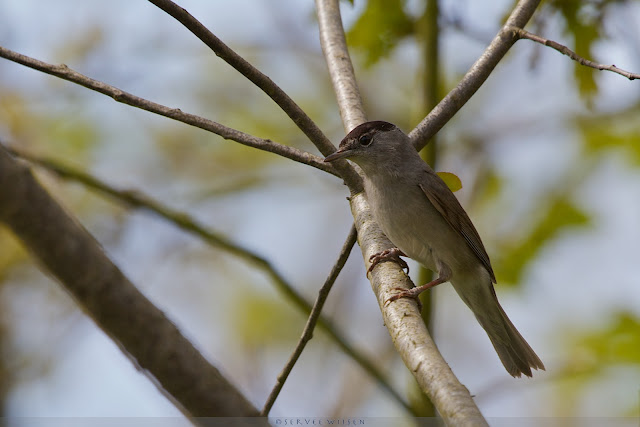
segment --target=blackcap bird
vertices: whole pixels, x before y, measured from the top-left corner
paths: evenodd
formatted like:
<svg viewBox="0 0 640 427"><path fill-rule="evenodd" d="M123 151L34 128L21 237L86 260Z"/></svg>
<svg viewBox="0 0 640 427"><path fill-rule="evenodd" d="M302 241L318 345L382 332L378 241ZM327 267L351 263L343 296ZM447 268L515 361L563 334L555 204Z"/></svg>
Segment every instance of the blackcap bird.
<svg viewBox="0 0 640 427"><path fill-rule="evenodd" d="M422 286L400 292L389 299L387 303L406 297L414 298L423 291L439 284L449 281L488 335L499 357L509 374L515 377L532 376L531 368L545 370L544 365L514 326L500 305L493 286L496 281L488 255L474 226L455 196L438 175L421 158L407 135L393 124L381 120L360 124L341 141L338 151L323 159L327 162L345 158L354 162L363 170L365 192L374 217L384 233L397 248L385 251L372 257L370 271L380 262L394 259L404 265L398 256L408 256L438 274L436 279Z"/></svg>

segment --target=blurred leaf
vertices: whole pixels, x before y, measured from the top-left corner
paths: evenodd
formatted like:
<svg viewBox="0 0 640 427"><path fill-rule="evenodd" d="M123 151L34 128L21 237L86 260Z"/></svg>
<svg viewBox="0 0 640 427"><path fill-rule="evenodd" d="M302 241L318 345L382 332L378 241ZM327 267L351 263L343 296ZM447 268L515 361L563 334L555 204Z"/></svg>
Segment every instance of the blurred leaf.
<svg viewBox="0 0 640 427"><path fill-rule="evenodd" d="M100 46L105 40L106 37L104 28L97 26L93 26L84 30L79 34L74 34L74 37L64 40L56 50L52 56L57 58L58 62L67 63L77 63L85 59L96 52Z"/></svg>
<svg viewBox="0 0 640 427"><path fill-rule="evenodd" d="M414 29L414 22L404 11L404 0L369 0L364 11L347 34L347 40L350 45L365 52L365 66L371 66L384 57L388 56L403 38L413 33Z"/></svg>
<svg viewBox="0 0 640 427"><path fill-rule="evenodd" d="M51 157L68 159L73 158L76 162L80 162L88 153L89 149L97 143L98 135L95 124L77 117L72 119L66 116L59 116L51 115L48 121L48 133L49 141L44 151L48 153Z"/></svg>
<svg viewBox="0 0 640 427"><path fill-rule="evenodd" d="M16 238L5 228L0 227L0 281L8 269L26 259L28 256Z"/></svg>
<svg viewBox="0 0 640 427"><path fill-rule="evenodd" d="M462 188L462 183L458 176L452 173L448 172L437 172L437 174L446 184L452 192L456 192Z"/></svg>
<svg viewBox="0 0 640 427"><path fill-rule="evenodd" d="M482 194L482 200L492 200L500 194L502 190L504 185L502 177L496 174L493 169L487 169L478 180L481 186L480 190Z"/></svg>
<svg viewBox="0 0 640 427"><path fill-rule="evenodd" d="M561 338L564 348L562 352L566 358L562 367L556 370L556 379L561 380L557 385L558 395L554 403L560 416L574 416L580 412L580 401L586 399L588 394L595 389L601 389L603 383L607 384L613 368L614 375L620 372L620 367L628 370L630 375L640 375L640 318L630 312L620 312L606 325L598 330L577 331L563 331ZM638 416L638 407L635 399L629 399L631 406L623 410L618 416Z"/></svg>
<svg viewBox="0 0 640 427"><path fill-rule="evenodd" d="M551 202L547 210L524 240L510 247L503 247L500 252L501 257L496 260L495 268L498 278L498 282L513 285L519 283L523 272L528 263L534 259L544 245L556 238L561 231L567 227L584 226L590 223L588 215L573 204L564 196Z"/></svg>
<svg viewBox="0 0 640 427"><path fill-rule="evenodd" d="M565 34L572 36L574 41L573 51L584 58L597 61L593 54L593 48L596 42L605 37L603 24L609 5L624 2L624 0L554 0L547 2L547 7L560 13L566 22ZM598 71L592 68L581 65L574 61L574 74L580 94L589 102L598 89L594 77Z"/></svg>
<svg viewBox="0 0 640 427"><path fill-rule="evenodd" d="M199 181L206 180L210 185L216 178L230 184L230 178L237 179L242 175L246 184L257 184L257 182L245 179L247 174L255 179L257 173L266 166L281 159L263 151L250 148L234 142L224 141L218 136L195 129L170 123L166 126L161 126L152 130L154 142L170 168L167 172L177 173L181 176L191 178Z"/></svg>
<svg viewBox="0 0 640 427"><path fill-rule="evenodd" d="M278 299L255 293L241 295L239 303L234 303L236 318L233 323L239 338L249 345L255 346L289 344L300 336L304 324L304 320L295 309Z"/></svg>
<svg viewBox="0 0 640 427"><path fill-rule="evenodd" d="M81 162L87 154L89 149L98 143L99 134L97 130L97 124L76 111L47 110L43 112L36 110L37 104L18 93L0 87L0 123L7 127L11 138L10 142L53 158L64 159L71 158Z"/></svg>
<svg viewBox="0 0 640 427"><path fill-rule="evenodd" d="M574 350L582 354L581 359L589 361L594 363L593 369L597 369L600 366L609 366L612 364L631 364L640 367L640 319L632 314L627 312L617 313L616 318L611 323L608 328L593 332L588 332L582 335L576 340Z"/></svg>
<svg viewBox="0 0 640 427"><path fill-rule="evenodd" d="M595 120L592 118L586 118L578 122L583 134L583 142L586 149L589 154L598 154L602 151L612 149L624 150L627 159L632 160L635 164L640 166L640 125L635 119L638 113L637 109L633 109L626 114L617 113L609 117L604 117L600 120Z"/></svg>

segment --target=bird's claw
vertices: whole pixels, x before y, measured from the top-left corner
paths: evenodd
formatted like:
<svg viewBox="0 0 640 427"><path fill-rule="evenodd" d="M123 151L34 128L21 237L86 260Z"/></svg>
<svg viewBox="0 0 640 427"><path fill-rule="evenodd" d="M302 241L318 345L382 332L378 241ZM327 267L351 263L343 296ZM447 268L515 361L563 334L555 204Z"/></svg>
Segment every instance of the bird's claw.
<svg viewBox="0 0 640 427"><path fill-rule="evenodd" d="M372 271L376 265L382 262L390 261L394 261L398 263L403 270L406 269L406 273L409 274L409 267L407 263L400 256L406 256L400 249L396 248L391 248L393 249L388 249L373 255L369 258L371 265L367 271L367 275L372 272Z"/></svg>
<svg viewBox="0 0 640 427"><path fill-rule="evenodd" d="M392 302L402 298L411 298L415 300L418 306L420 312L422 308L422 303L418 297L421 292L416 292L417 288L408 289L404 288L397 287L392 289L400 292L393 295L386 300L384 304L385 307L389 305Z"/></svg>

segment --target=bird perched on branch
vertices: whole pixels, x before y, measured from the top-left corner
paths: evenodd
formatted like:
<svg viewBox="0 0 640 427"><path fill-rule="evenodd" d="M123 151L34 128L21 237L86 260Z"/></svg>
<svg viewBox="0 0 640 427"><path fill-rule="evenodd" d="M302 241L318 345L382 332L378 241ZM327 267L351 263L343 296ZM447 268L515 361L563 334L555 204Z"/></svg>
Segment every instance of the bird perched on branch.
<svg viewBox="0 0 640 427"><path fill-rule="evenodd" d="M404 297L416 298L421 292L445 282L450 282L486 332L506 370L514 377L532 376L532 368L545 370L543 363L513 325L499 303L493 285L496 281L490 261L479 235L465 211L447 185L421 158L407 135L393 124L382 121L371 121L357 126L341 142L338 150L324 159L328 162L346 158L358 164L364 173L364 188L373 216L385 234L396 247L372 256L370 271L381 261L396 260L402 264L401 256L408 256L436 273L437 277L429 283L409 290L400 289L399 293L388 299L387 304Z"/></svg>

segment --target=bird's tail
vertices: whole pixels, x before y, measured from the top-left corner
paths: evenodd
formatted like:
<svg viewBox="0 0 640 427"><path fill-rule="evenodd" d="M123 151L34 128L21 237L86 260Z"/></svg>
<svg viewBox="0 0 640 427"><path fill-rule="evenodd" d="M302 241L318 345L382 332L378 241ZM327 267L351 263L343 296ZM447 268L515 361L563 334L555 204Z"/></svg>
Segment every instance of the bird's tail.
<svg viewBox="0 0 640 427"><path fill-rule="evenodd" d="M473 288L474 292L469 293L466 286L464 290L460 288L461 283L452 281L454 287L463 300L473 312L476 318L488 335L501 361L509 374L515 377L519 377L523 374L528 377L532 376L532 368L546 370L542 362L518 331L509 319L499 303L492 284L479 290L476 282Z"/></svg>

